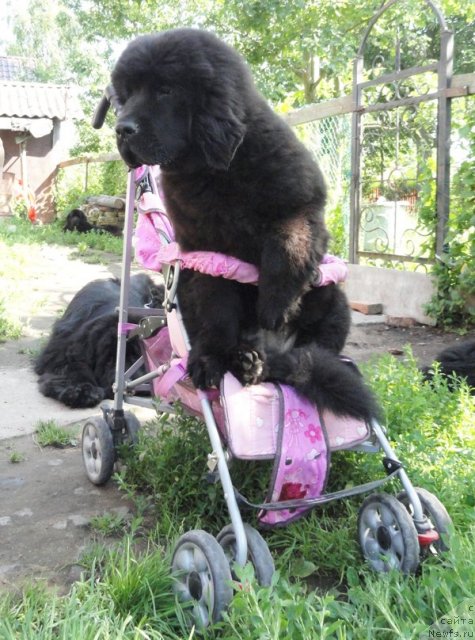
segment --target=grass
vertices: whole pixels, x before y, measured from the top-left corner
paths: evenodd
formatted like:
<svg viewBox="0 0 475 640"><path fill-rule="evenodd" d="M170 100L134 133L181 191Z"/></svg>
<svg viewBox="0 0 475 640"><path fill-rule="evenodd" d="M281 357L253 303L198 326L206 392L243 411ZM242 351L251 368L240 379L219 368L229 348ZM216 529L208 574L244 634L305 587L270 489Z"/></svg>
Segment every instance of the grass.
<svg viewBox="0 0 475 640"><path fill-rule="evenodd" d="M102 515L93 516L90 521L90 526L92 530L105 536L115 536L119 534L122 534L126 526L126 521L124 517L118 514L110 513L106 513Z"/></svg>
<svg viewBox="0 0 475 640"><path fill-rule="evenodd" d="M363 564L356 538L356 520L361 498L335 503L313 511L304 519L286 528L265 534L279 570L280 579L271 589L237 592L227 618L221 626L222 638L245 638L415 638L431 623L466 598L475 596L474 498L475 494L475 465L472 452L475 448L475 423L473 399L463 384L456 393L450 392L444 379L437 375L432 386L424 382L409 351L404 364L388 356L365 367L365 374L382 400L390 428L390 437L416 485L426 487L439 497L451 513L455 526L455 536L450 554L442 561L436 559L426 562L419 576L407 578L396 574L387 576L375 575ZM165 425L159 426L160 438L145 433L135 453L140 464L129 463L127 469L131 482L155 497L157 508L157 529L165 536L162 526L169 527L169 514L186 529L200 527L216 533L226 518L220 490L203 482L207 448L198 424L187 418L180 418L180 431ZM342 453L333 458L331 485L335 488L372 479L382 472L380 456ZM237 487L260 484L255 472L264 470L262 463L246 463L247 474L241 477ZM396 493L401 487L388 485L387 491ZM176 473L166 473L167 461ZM307 635L310 627L315 635Z"/></svg>
<svg viewBox="0 0 475 640"><path fill-rule="evenodd" d="M10 319L6 306L6 303L4 299L0 298L0 343L10 340L16 340L21 337L22 333L22 329L21 325L17 322Z"/></svg>
<svg viewBox="0 0 475 640"><path fill-rule="evenodd" d="M83 256L87 254L89 250L102 251L121 255L122 239L106 234L92 232L85 234L74 232L63 232L61 220L51 224L41 225L33 225L23 218L13 218L11 223L0 223L0 240L7 246L11 247L19 244L26 245L53 245L76 247L78 255Z"/></svg>
<svg viewBox="0 0 475 640"><path fill-rule="evenodd" d="M423 381L409 350L403 363L387 355L364 367L364 374L383 402L390 438L415 484L431 490L445 504L455 524L450 549L443 557L426 559L417 575L405 576L398 573L375 574L363 563L356 539L356 520L361 497L335 503L313 510L308 516L286 528L263 533L273 555L278 570L270 587L260 588L252 581L252 566L239 571L233 600L221 623L203 635L207 638L265 640L285 638L293 639L377 640L416 639L435 621L475 595L475 461L475 422L474 401L464 384L451 393L445 380L436 373L432 386ZM136 449L124 451L126 463L116 481L136 502L140 516L137 526L132 526L113 551L97 545L83 557L85 576L66 596L46 596L42 590L25 591L21 596L4 599L0 604L0 639L27 638L33 640L60 638L163 638L175 640L196 636L186 629L171 590L170 555L175 539L185 531L200 527L215 535L228 520L220 486L206 482L206 456L210 448L200 421L180 414L173 419L162 417L144 427ZM381 456L343 453L332 458L331 487L358 483L382 474ZM268 463L235 464L231 471L237 488L264 497L270 469ZM99 533L117 529L115 518L105 515L95 525ZM246 521L254 525L254 513L242 513ZM395 494L401 487L389 484L386 490Z"/></svg>
<svg viewBox="0 0 475 640"><path fill-rule="evenodd" d="M403 362L388 355L364 366L363 373L383 403L389 437L415 485L431 490L445 504L455 524L450 551L442 558L430 558L423 564L419 574L407 577L394 573L382 575L372 573L363 562L356 539L356 520L362 497L333 503L315 510L289 527L263 533L275 560L277 573L271 587L259 589L251 579L252 568L246 566L239 578L246 588L235 587L234 599L222 622L204 637L232 640L304 639L367 640L416 639L427 627L468 598L475 598L475 420L474 401L465 385L451 393L444 378L436 374L432 386L423 381L411 353L407 351ZM215 535L229 520L220 485L208 482L206 462L210 447L203 425L195 419L179 414L175 419L163 415L143 429L137 447L124 451L125 464L115 481L135 503L138 516L127 526L115 516L107 513L93 520L92 528L101 535L123 535L112 550L96 543L83 554L84 578L62 597L38 585L0 599L0 640L51 640L59 638L180 640L196 636L185 628L171 588L170 556L175 540L185 531L200 527ZM63 234L58 226L36 227L17 221L15 232L0 224L1 276L13 283L4 300L17 295L18 285L41 246L52 243L74 245L83 258L91 252L109 250L118 239L103 236ZM329 488L334 489L382 476L381 457L344 452L333 456ZM236 486L252 500L260 501L265 497L272 465L268 462L235 462L231 471ZM41 445L69 446L72 435L51 421L37 425ZM0 311L0 338L5 317L9 322L7 303ZM244 519L255 526L255 513L243 512ZM391 482L385 490L396 494L401 487Z"/></svg>
<svg viewBox="0 0 475 640"><path fill-rule="evenodd" d="M39 421L37 425L36 424L35 435L37 444L41 447L48 447L46 446L61 448L77 445L77 439L68 431L60 426L53 420L49 420L47 421Z"/></svg>
<svg viewBox="0 0 475 640"><path fill-rule="evenodd" d="M387 355L364 367L364 374L382 401L391 440L405 464L415 485L425 487L439 497L449 510L455 524L455 535L450 553L444 560L430 559L424 565L419 576L405 577L397 574L375 575L363 564L356 538L356 521L361 498L342 501L314 510L305 518L286 528L264 533L279 571L279 579L271 588L237 591L226 620L220 625L219 637L230 638L415 638L438 617L448 612L467 597L475 597L475 557L474 536L475 464L472 453L475 448L475 419L473 399L464 384L452 393L443 377L436 375L432 386L423 381L411 353L407 350L404 362ZM206 456L209 446L199 421L180 415L175 424L162 418L143 432L139 443L127 463L124 482L153 498L156 508L156 534L163 540L177 535L176 525L185 530L200 527L216 534L228 518L220 487L206 482ZM330 487L337 488L366 481L382 475L381 457L344 452L333 457ZM258 488L264 498L270 471L268 463L247 463L235 465L232 471L236 486L246 494ZM401 488L392 482L386 490L396 494ZM244 514L247 521L254 525L252 514Z"/></svg>
<svg viewBox="0 0 475 640"><path fill-rule="evenodd" d="M14 451L10 454L9 458L9 462L13 464L17 464L23 461L24 457L21 453Z"/></svg>
<svg viewBox="0 0 475 640"><path fill-rule="evenodd" d="M61 597L46 591L38 586L25 589L21 595L9 595L0 600L0 639L5 640L21 639L36 640L78 639L85 640L137 640L142 639L159 640L185 638L188 634L177 618L168 567L168 558L161 548L151 544L139 559L134 556L129 539L125 539L115 551L104 551L101 558L103 566L92 565L89 579L75 584L68 595Z"/></svg>

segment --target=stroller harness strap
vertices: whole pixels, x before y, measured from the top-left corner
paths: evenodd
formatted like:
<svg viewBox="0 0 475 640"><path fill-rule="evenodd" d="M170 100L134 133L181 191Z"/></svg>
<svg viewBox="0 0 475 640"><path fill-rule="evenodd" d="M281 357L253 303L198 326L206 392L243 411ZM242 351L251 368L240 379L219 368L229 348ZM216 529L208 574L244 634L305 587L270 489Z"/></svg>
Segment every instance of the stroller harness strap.
<svg viewBox="0 0 475 640"><path fill-rule="evenodd" d="M222 277L246 284L257 284L259 279L259 271L256 266L233 257L218 252L202 251L185 252L180 249L179 245L175 240L172 226L164 210L159 210L158 206L164 207L159 195L147 193L141 197L139 204L139 215L135 232L135 253L137 259L143 267L156 271L160 271L163 264L172 264L178 260L183 268L195 270L208 275ZM338 284L346 279L348 269L345 261L338 257L326 254L317 269L317 276L313 286L324 286L330 284ZM146 202L141 201L147 196Z"/></svg>

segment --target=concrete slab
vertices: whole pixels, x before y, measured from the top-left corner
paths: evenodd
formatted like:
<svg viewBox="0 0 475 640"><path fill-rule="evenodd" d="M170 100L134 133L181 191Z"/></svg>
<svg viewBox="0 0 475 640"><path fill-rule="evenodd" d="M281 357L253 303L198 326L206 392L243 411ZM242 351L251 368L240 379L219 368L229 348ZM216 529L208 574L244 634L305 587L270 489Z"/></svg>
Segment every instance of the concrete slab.
<svg viewBox="0 0 475 640"><path fill-rule="evenodd" d="M424 312L424 305L430 301L434 291L434 286L431 277L425 273L402 271L391 269L382 269L367 266L348 264L348 276L343 286L349 300L370 303L382 303L384 314L397 317L410 317L420 323L434 326L436 322Z"/></svg>
<svg viewBox="0 0 475 640"><path fill-rule="evenodd" d="M375 324L384 324L385 322L386 316L382 314L376 314L374 315L361 313L357 311L351 310L352 326L359 326Z"/></svg>
<svg viewBox="0 0 475 640"><path fill-rule="evenodd" d="M93 517L108 514L115 516L123 522L123 530L133 514L133 507L113 481L102 487L93 486L86 476L79 447L62 449L37 447L31 435L0 441L0 534L2 542L0 549L0 589L16 589L23 583L31 583L39 579L64 592L81 574L81 556L98 538L90 524ZM20 461L16 463L9 462L13 453ZM71 428L71 436L78 436L78 429Z"/></svg>

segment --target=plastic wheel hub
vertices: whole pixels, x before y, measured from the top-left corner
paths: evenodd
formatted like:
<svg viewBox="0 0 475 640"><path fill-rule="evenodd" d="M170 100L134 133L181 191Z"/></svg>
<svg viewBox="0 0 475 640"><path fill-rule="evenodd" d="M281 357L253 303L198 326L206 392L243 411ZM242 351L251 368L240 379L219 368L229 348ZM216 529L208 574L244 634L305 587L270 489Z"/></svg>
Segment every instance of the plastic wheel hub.
<svg viewBox="0 0 475 640"><path fill-rule="evenodd" d="M187 584L189 592L193 599L200 600L203 594L202 582L201 581L200 575L197 571L192 571L189 575L187 580Z"/></svg>
<svg viewBox="0 0 475 640"><path fill-rule="evenodd" d="M376 538L381 548L385 551L389 550L391 548L392 542L391 534L385 526L379 526L376 533Z"/></svg>

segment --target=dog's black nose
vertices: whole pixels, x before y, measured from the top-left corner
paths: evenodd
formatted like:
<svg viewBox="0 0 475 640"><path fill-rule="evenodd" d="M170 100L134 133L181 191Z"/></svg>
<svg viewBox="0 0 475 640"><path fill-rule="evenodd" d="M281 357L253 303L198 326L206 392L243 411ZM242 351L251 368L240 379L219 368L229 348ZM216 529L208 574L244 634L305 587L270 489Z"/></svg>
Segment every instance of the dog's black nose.
<svg viewBox="0 0 475 640"><path fill-rule="evenodd" d="M115 129L117 135L123 138L125 138L135 134L138 132L138 127L137 123L132 120L125 120L117 123Z"/></svg>

